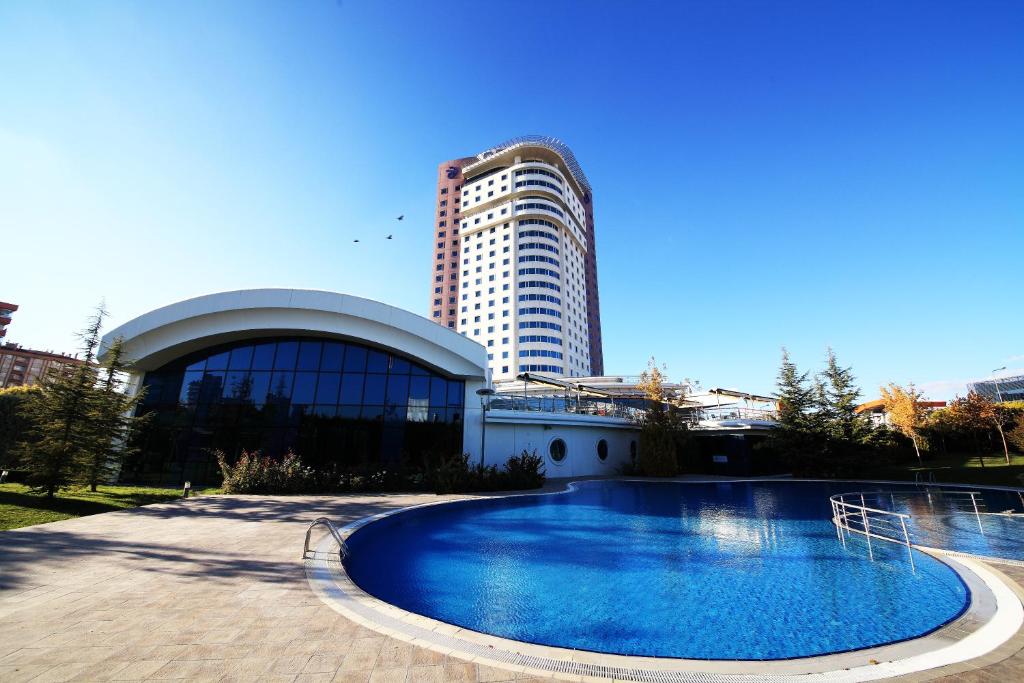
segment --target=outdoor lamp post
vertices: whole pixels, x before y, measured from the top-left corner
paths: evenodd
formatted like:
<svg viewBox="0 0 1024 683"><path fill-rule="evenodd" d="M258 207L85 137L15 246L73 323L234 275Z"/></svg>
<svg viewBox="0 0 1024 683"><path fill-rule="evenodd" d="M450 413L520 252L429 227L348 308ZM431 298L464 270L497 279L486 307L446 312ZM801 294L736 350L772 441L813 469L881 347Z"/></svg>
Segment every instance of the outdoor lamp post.
<svg viewBox="0 0 1024 683"><path fill-rule="evenodd" d="M486 430L486 421L490 397L496 393L494 389L486 387L477 390L476 394L480 396L482 416L481 435L481 445L480 466L484 466Z"/></svg>
<svg viewBox="0 0 1024 683"><path fill-rule="evenodd" d="M993 370L992 369L993 379L997 396L997 402L1002 403L1001 395L998 382L998 378L994 375L997 372L1006 370L1006 366L1004 366Z"/></svg>
<svg viewBox="0 0 1024 683"><path fill-rule="evenodd" d="M1004 449L1004 453L1007 465L1010 464L1009 452L1002 424L1003 417L997 407L995 414L997 428L1001 438ZM1006 370L1006 366L992 370L992 373L997 396L997 403L1002 403L1001 393L999 389L998 379L994 373L1001 371Z"/></svg>

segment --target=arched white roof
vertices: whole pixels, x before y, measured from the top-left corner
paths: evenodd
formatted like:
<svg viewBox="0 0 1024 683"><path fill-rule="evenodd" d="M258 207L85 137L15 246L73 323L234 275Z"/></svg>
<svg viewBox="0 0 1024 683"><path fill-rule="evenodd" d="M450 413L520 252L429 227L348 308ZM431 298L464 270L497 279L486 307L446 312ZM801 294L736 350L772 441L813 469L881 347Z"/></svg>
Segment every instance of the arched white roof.
<svg viewBox="0 0 1024 683"><path fill-rule="evenodd" d="M456 332L410 312L372 300L328 291L274 288L231 291L205 295L171 304L146 313L120 326L103 337L101 348L105 350L116 336L124 339L126 355L140 372L150 371L186 354L217 344L267 336L287 335L329 337L352 340L391 350L456 377L482 379L486 377L486 348Z"/></svg>

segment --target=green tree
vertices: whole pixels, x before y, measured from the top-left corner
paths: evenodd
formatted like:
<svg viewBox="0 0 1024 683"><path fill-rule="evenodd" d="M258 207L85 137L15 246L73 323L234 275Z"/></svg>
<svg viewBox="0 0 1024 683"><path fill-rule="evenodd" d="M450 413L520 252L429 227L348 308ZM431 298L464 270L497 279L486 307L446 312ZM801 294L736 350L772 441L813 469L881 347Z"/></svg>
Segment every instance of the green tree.
<svg viewBox="0 0 1024 683"><path fill-rule="evenodd" d="M800 373L790 358L787 350L782 348L782 360L777 380L777 390L775 394L777 401L777 423L780 430L791 432L808 432L811 426L810 413L815 404L815 389L808 387L808 372Z"/></svg>
<svg viewBox="0 0 1024 683"><path fill-rule="evenodd" d="M778 426L772 438L795 472L818 475L826 474L829 457L829 446L824 424L828 416L825 387L819 376L809 380L809 372L800 372L784 347L781 365L777 380L776 396L778 404Z"/></svg>
<svg viewBox="0 0 1024 683"><path fill-rule="evenodd" d="M24 411L24 407L31 395L40 391L39 387L31 386L14 386L0 391L0 469L14 469L17 463L17 445L24 437L30 425Z"/></svg>
<svg viewBox="0 0 1024 683"><path fill-rule="evenodd" d="M1010 458L1006 432L1006 428L1013 424L1014 411L1001 405L989 402L991 405L990 418L995 425L1000 436L1004 452L1005 464L1010 465Z"/></svg>
<svg viewBox="0 0 1024 683"><path fill-rule="evenodd" d="M131 396L126 390L125 381L128 365L124 358L123 338L114 339L104 356L99 381L91 395L89 416L90 436L79 452L81 460L78 472L81 483L89 485L92 491L96 491L99 483L108 481L119 472L124 458L131 450L129 445L132 432L147 418L134 416L136 408L145 395L143 390Z"/></svg>
<svg viewBox="0 0 1024 683"><path fill-rule="evenodd" d="M1006 437L1015 448L1020 452L1024 452L1024 410L1018 409L1015 414L1016 420L1014 426L1006 431Z"/></svg>
<svg viewBox="0 0 1024 683"><path fill-rule="evenodd" d="M973 449L978 458L980 465L984 468L983 448L979 439L979 435L990 435L996 416L994 406L990 400L978 393L971 391L964 397L957 397L950 404L946 410L950 413L951 420L959 433L969 435L973 444Z"/></svg>
<svg viewBox="0 0 1024 683"><path fill-rule="evenodd" d="M864 438L869 427L865 418L857 413L856 409L860 402L860 391L857 387L850 367L842 367L838 364L834 351L828 348L826 368L821 376L825 385L824 390L823 410L826 418L826 428L832 438L849 443L859 442Z"/></svg>
<svg viewBox="0 0 1024 683"><path fill-rule="evenodd" d="M29 471L28 483L34 490L45 492L50 499L59 491L71 485L78 476L81 463L86 456L94 435L92 425L93 395L96 389L97 378L95 363L102 323L107 313L101 305L89 320L86 327L80 334L81 364L60 366L43 377L39 385L41 390L33 394L26 403L24 413L30 425L19 445L21 465Z"/></svg>
<svg viewBox="0 0 1024 683"><path fill-rule="evenodd" d="M933 411L926 416L925 423L930 433L935 437L941 445L941 449L943 453L948 453L947 440L955 440L959 435L959 425L954 411L950 406Z"/></svg>

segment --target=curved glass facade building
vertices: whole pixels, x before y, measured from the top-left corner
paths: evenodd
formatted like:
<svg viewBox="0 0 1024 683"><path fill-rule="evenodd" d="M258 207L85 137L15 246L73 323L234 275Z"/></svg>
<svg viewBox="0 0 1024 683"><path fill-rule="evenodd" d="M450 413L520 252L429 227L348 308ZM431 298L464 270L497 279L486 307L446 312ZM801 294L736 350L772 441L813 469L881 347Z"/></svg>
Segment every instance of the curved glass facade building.
<svg viewBox="0 0 1024 683"><path fill-rule="evenodd" d="M539 417L534 406L522 413L491 395L486 346L419 315L369 299L323 290L266 288L219 292L188 299L151 310L115 328L101 340L101 362L118 338L129 362L127 392L145 391L137 412L151 416L134 437L119 474L120 481L177 486L188 480L197 485L216 485L222 480L214 453L222 450L230 463L244 450L277 459L291 449L305 465L326 473L371 475L404 467L415 470L431 465L436 456L467 455L471 462L503 467L511 456L534 451L546 457L550 476L610 475L626 462L637 427L624 415L605 414L604 408L580 412L578 397L571 412L565 406ZM566 360L558 348L569 330L566 319L545 320L546 313L527 313L515 342L522 345L512 362L530 372L559 373ZM560 461L547 457L552 439L564 440L569 455ZM609 458L597 457L595 447L600 439L608 441Z"/></svg>
<svg viewBox="0 0 1024 683"><path fill-rule="evenodd" d="M406 357L361 344L326 338L270 337L216 346L179 358L146 375L142 383L147 391L139 412L154 414L140 438L140 453L125 466L124 477L136 481L215 481L216 464L210 453L217 448L233 459L244 449L276 457L290 449L300 454L305 464L319 468L350 469L379 464L417 463L430 451L445 453L461 452L464 382L432 371Z"/></svg>

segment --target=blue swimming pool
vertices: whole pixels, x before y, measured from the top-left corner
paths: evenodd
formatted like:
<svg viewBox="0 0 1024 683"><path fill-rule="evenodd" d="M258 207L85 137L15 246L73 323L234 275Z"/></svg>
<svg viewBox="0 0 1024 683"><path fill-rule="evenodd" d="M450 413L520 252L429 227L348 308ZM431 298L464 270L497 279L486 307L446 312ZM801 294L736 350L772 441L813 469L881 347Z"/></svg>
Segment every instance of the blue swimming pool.
<svg viewBox="0 0 1024 683"><path fill-rule="evenodd" d="M579 483L569 493L475 500L413 509L364 526L349 537L348 573L363 590L403 609L473 630L522 641L605 653L704 659L776 659L817 655L878 645L923 635L957 617L970 604L967 587L949 566L915 550L913 568L903 546L876 541L871 562L856 537L843 548L830 519L829 494L863 488L863 483L785 481L709 483L599 481Z"/></svg>

